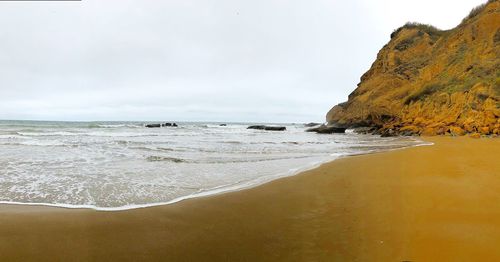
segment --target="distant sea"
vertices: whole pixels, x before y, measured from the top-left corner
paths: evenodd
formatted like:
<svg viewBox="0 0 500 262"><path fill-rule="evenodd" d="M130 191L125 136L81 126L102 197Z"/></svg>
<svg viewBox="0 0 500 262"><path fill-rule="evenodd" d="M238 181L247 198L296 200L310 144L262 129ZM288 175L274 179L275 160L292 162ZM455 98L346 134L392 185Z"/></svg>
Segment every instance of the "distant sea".
<svg viewBox="0 0 500 262"><path fill-rule="evenodd" d="M179 127L147 128L143 125L154 122L55 122L33 121L0 121L0 203L31 204L49 205L72 208L92 208L100 210L121 210L172 203L183 199L241 189L257 185L282 177L289 176L342 156L394 149L424 144L419 139L410 137L381 138L376 136L355 134L351 132L344 134L322 135L306 132L303 124L279 124L287 127L285 132L250 130L246 126L256 123L226 123L224 127L217 123L201 123L177 122Z"/></svg>

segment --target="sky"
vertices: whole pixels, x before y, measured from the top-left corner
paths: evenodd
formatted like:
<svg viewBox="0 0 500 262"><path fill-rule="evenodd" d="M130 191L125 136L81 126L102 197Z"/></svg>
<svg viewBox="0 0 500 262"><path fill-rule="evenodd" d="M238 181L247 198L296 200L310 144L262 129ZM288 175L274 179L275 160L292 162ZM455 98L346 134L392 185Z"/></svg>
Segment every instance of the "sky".
<svg viewBox="0 0 500 262"><path fill-rule="evenodd" d="M356 88L361 75L369 69L379 51L390 39L390 33L410 20L434 25L441 29L455 28L470 10L487 0L269 0L84 0L80 2L30 2L0 1L0 119L95 121L114 120L146 121L295 122L324 121L326 112L334 105L347 100L347 95Z"/></svg>

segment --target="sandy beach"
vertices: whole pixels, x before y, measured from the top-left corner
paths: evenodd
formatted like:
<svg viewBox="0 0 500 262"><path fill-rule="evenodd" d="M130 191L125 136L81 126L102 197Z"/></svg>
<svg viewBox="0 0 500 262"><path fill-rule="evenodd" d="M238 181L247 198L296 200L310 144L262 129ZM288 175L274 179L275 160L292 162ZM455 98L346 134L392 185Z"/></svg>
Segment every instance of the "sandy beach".
<svg viewBox="0 0 500 262"><path fill-rule="evenodd" d="M434 146L425 146L368 155L346 157L295 176L281 179L247 190L188 200L171 205L117 212L107 212L31 206L0 205L0 261L256 261L500 261L500 239L500 139L481 139L442 137L433 137L424 139L433 142Z"/></svg>

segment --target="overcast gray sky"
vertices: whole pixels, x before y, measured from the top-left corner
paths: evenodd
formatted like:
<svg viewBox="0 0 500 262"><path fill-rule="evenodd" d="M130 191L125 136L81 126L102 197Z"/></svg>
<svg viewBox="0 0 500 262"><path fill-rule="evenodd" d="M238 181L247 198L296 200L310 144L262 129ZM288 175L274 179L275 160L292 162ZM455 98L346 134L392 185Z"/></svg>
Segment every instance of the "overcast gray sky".
<svg viewBox="0 0 500 262"><path fill-rule="evenodd" d="M432 24L442 29L455 27L471 9L486 0L304 0L300 1L270 0L85 0L81 2L0 2L0 119L73 120L169 120L287 122L323 121L326 113L333 105L344 101L374 60L379 49L388 41L391 32L409 20Z"/></svg>

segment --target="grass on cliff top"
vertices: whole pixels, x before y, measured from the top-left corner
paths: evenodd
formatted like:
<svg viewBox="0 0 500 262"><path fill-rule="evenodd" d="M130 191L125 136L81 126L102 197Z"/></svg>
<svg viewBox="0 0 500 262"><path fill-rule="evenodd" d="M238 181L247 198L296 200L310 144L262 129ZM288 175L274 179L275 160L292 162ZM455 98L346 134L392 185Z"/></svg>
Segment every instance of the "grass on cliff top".
<svg viewBox="0 0 500 262"><path fill-rule="evenodd" d="M443 35L446 31L441 30L431 25L414 22L407 22L405 25L393 31L391 35L391 39L398 35L403 29L418 29L422 31L427 33L432 36L439 36Z"/></svg>
<svg viewBox="0 0 500 262"><path fill-rule="evenodd" d="M427 24L420 23L416 22L407 22L405 25L395 30L391 34L391 39L398 35L403 29L418 29L429 34L430 36L435 37L439 37L455 29L445 30L441 30L434 26ZM498 0L488 0L487 2L476 7L471 10L468 16L463 19L461 24L463 24L467 21L475 17L481 13L489 4L500 1Z"/></svg>
<svg viewBox="0 0 500 262"><path fill-rule="evenodd" d="M462 20L462 24L471 19L475 17L481 13L486 7L488 4L499 1L497 0L489 0L489 1L474 8L470 11L469 15Z"/></svg>

